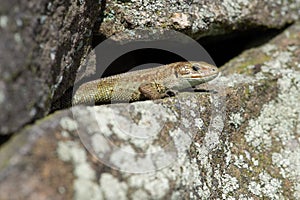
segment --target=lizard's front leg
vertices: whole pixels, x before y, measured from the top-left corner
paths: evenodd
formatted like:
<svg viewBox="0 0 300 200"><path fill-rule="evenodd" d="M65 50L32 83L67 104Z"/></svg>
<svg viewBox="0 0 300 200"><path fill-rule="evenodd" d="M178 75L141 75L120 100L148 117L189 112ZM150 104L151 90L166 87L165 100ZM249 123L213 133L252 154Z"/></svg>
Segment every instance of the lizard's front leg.
<svg viewBox="0 0 300 200"><path fill-rule="evenodd" d="M177 92L167 88L161 84L154 82L150 82L152 83L144 83L139 86L139 91L142 95L148 99L159 99L167 97L174 96L178 93Z"/></svg>

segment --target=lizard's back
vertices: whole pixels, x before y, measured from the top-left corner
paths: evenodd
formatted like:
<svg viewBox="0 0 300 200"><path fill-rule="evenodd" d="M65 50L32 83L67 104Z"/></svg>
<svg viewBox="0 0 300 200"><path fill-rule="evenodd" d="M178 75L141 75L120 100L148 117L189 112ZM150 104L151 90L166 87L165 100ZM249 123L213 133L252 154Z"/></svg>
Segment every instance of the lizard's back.
<svg viewBox="0 0 300 200"><path fill-rule="evenodd" d="M153 68L134 71L103 78L85 83L79 87L75 94L73 98L72 105L83 104L94 104L116 102L128 102L142 100L146 99L145 95L144 97L139 90L139 86L144 83L155 83L163 85L163 80L169 79L172 69L166 66L156 67L154 71Z"/></svg>

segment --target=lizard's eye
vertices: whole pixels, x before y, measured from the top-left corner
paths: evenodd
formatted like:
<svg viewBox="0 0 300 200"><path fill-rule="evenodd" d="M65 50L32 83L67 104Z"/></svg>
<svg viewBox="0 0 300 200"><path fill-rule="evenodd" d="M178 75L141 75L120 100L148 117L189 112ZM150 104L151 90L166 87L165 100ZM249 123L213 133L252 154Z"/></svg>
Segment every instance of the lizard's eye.
<svg viewBox="0 0 300 200"><path fill-rule="evenodd" d="M193 65L192 68L194 71L197 71L201 69L197 66Z"/></svg>

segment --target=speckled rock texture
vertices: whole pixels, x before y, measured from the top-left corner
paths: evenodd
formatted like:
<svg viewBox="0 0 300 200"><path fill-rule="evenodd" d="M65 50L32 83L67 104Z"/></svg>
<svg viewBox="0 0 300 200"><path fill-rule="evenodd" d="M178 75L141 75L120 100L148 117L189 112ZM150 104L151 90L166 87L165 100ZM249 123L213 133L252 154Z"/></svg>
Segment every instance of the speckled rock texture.
<svg viewBox="0 0 300 200"><path fill-rule="evenodd" d="M299 19L299 11L300 5L299 0L273 1L262 0L248 1L244 0L208 1L185 0L151 1L117 1L113 0L93 1L89 0L65 1L56 0L50 2L46 0L28 2L3 0L0 11L0 49L1 53L0 66L0 135L8 135L20 130L26 125L48 114L52 103L61 97L66 90L74 83L76 71L81 61L89 53L93 30L97 34L107 37L113 34L123 31L123 36L134 34L136 29L150 29L154 28L173 29L187 34L196 39L205 36L218 35L230 32L234 30L242 30L260 27L269 28L280 28Z"/></svg>
<svg viewBox="0 0 300 200"><path fill-rule="evenodd" d="M300 0L294 0L289 1L285 0L276 0L272 1L266 0L225 0L221 1L179 0L161 0L157 1L151 0L133 0L117 1L107 1L106 8L104 14L104 19L99 29L100 33L108 36L123 31L130 35L134 33L130 30L141 29L148 29L155 28L155 30L160 28L177 30L185 33L196 39L209 35L218 35L238 30L243 30L258 27L275 28L279 28L285 25L299 19L300 13Z"/></svg>
<svg viewBox="0 0 300 200"><path fill-rule="evenodd" d="M176 97L153 101L147 101L128 104L108 105L93 107L78 106L68 110L57 112L27 128L14 137L0 149L0 199L7 199L300 199L300 193L300 68L300 24L294 24L265 45L245 51L222 67L222 76L208 86L214 88L215 92L206 93L198 92L184 92ZM169 152L174 153L176 160L156 170L152 171L166 160ZM145 146L138 140L144 137L141 127L148 133L157 132L151 136ZM128 173L132 169L137 170L146 169L149 173ZM147 156L156 151L166 153L156 157ZM130 152L133 156L124 155L123 152ZM135 135L121 135L125 132ZM102 164L109 160L109 165ZM149 154L138 154L145 151ZM105 139L111 142L106 144ZM118 167L124 170L119 172Z"/></svg>
<svg viewBox="0 0 300 200"><path fill-rule="evenodd" d="M86 1L35 0L28 2L13 0L1 0L0 17L0 96L0 108L1 112L0 119L0 134L10 134L18 130L26 124L30 123L36 119L44 116L49 112L51 101L74 83L74 75L80 63L81 58L90 48L92 30L95 22L99 14L101 5L90 0Z"/></svg>

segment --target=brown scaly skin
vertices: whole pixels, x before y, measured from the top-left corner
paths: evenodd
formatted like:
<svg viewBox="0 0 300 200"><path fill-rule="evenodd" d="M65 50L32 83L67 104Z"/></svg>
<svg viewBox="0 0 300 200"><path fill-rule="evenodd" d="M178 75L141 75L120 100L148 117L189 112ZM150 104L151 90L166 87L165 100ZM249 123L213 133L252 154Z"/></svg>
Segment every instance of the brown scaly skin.
<svg viewBox="0 0 300 200"><path fill-rule="evenodd" d="M179 90L185 89L191 87L207 82L218 76L218 68L205 62L196 62L178 62L153 68L129 72L116 75L88 82L81 85L75 93L72 100L72 105L85 104L91 105L96 104L104 104L116 102L130 102L151 99L157 99L172 96Z"/></svg>

